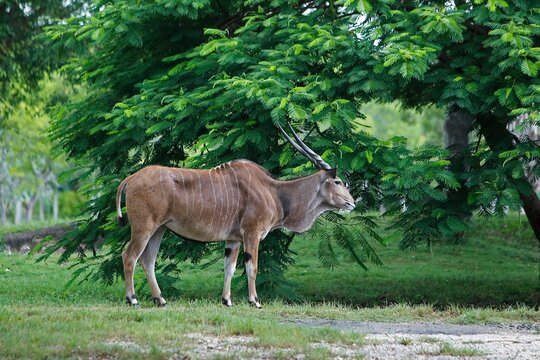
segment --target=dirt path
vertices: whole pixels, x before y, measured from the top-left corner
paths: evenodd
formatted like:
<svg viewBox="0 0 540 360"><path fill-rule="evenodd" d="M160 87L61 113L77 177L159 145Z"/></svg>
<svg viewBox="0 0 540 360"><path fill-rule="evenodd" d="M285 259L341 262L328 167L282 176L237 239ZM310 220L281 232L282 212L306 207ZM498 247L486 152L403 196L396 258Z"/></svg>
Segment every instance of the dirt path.
<svg viewBox="0 0 540 360"><path fill-rule="evenodd" d="M345 331L353 331L366 334L366 343L362 348L360 353L367 359L464 359L468 358L481 359L540 359L540 324L481 325L460 325L422 322L406 323L361 322L353 321L318 320L294 320L293 323L310 327L330 327ZM345 349L335 349L336 355L346 358L356 355Z"/></svg>
<svg viewBox="0 0 540 360"><path fill-rule="evenodd" d="M346 331L353 331L368 334L384 334L388 333L401 334L407 334L428 335L432 334L455 335L467 335L484 334L504 332L529 333L534 333L540 330L540 323L537 330L536 325L532 324L483 325L462 325L429 322L397 323L377 322L368 322L337 320L311 319L309 320L293 320L292 323L305 326L324 327L330 327Z"/></svg>
<svg viewBox="0 0 540 360"><path fill-rule="evenodd" d="M537 325L458 325L422 322L412 323L395 323L319 320L294 320L282 322L288 324L292 323L308 327L329 327L341 330L358 332L366 336L363 343L346 345L323 342L310 343L311 351L308 356L322 359L362 359L377 360L396 359L400 360L411 359L439 360L472 359L512 359L527 360L540 359L540 336L537 330ZM266 346L253 346L257 336L224 336L196 333L187 334L188 344L187 348L161 349L172 354L171 359L207 359L211 358L236 359L287 359L304 360L309 357L304 353L285 348ZM112 340L103 344L109 347L120 348L137 353L150 353L151 349L126 340L118 341Z"/></svg>

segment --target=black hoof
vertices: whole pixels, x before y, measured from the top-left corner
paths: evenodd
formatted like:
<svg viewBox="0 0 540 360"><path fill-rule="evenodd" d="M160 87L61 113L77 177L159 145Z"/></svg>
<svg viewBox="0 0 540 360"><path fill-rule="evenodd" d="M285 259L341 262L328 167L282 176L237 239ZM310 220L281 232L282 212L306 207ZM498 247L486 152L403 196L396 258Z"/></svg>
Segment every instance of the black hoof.
<svg viewBox="0 0 540 360"><path fill-rule="evenodd" d="M126 296L126 302L128 305L138 307L139 305L135 296L136 295L134 295L130 298Z"/></svg>
<svg viewBox="0 0 540 360"><path fill-rule="evenodd" d="M159 307L164 307L168 304L166 303L161 303L161 299L159 298L153 298L153 301L154 305L155 305Z"/></svg>
<svg viewBox="0 0 540 360"><path fill-rule="evenodd" d="M259 309L263 308L261 307L263 306L259 303L258 298L255 298L255 301L249 301L249 304Z"/></svg>
<svg viewBox="0 0 540 360"><path fill-rule="evenodd" d="M224 298L222 298L222 304L227 307L231 307L232 305L231 301Z"/></svg>

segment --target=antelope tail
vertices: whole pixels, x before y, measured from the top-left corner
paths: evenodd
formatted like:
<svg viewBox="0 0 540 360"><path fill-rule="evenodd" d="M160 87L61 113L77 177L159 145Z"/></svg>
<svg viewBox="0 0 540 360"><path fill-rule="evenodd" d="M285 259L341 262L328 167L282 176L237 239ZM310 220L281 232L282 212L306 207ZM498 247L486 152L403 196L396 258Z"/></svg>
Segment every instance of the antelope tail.
<svg viewBox="0 0 540 360"><path fill-rule="evenodd" d="M116 202L117 216L118 222L120 226L125 226L128 222L128 220L127 213L125 217L122 215L121 202L121 196L122 192L125 188L129 179L132 176L129 176L123 180L118 187L116 197Z"/></svg>

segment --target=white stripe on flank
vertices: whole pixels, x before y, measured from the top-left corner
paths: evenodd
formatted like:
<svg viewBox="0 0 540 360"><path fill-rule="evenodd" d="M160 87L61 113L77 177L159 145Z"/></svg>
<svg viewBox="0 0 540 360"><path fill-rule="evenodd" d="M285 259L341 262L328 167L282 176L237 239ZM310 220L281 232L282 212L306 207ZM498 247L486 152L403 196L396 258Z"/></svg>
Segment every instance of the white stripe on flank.
<svg viewBox="0 0 540 360"><path fill-rule="evenodd" d="M164 188L163 181L164 183L163 174L163 169L160 169L160 180L159 180L161 187L162 194L164 201L166 198Z"/></svg>
<svg viewBox="0 0 540 360"><path fill-rule="evenodd" d="M228 225L229 217L229 198L226 180L227 175L225 172L224 166L222 172L221 177L223 180L224 187L225 191L226 203L224 214L225 213L222 219L222 225L219 234L222 235L222 233L226 225ZM223 198L223 194L222 192L222 196Z"/></svg>
<svg viewBox="0 0 540 360"><path fill-rule="evenodd" d="M222 211L223 209L223 193L220 180L221 176L221 175L217 170L217 179L219 190L219 195L218 197L219 201L219 205L216 201L216 207L218 207L219 211L218 219L217 220L217 224L218 226L221 225L219 232L216 232L216 236L220 236L223 225ZM217 226L216 227L216 231L217 230Z"/></svg>
<svg viewBox="0 0 540 360"><path fill-rule="evenodd" d="M236 182L237 194L237 204L235 208L234 207L234 211L238 211L239 210L240 200L240 183L239 185L237 174L234 168L231 164L229 164L234 174ZM231 181L232 183L232 180Z"/></svg>
<svg viewBox="0 0 540 360"><path fill-rule="evenodd" d="M245 161L241 161L241 162L244 166L246 169L247 174L248 172L248 186L247 203L249 204L250 197L250 193L249 191L251 188L251 174L247 166Z"/></svg>
<svg viewBox="0 0 540 360"><path fill-rule="evenodd" d="M200 173L196 172L198 179L199 188L198 190L200 197L200 205L199 203L200 210L199 215L197 221L198 221L201 219L203 211L203 206L204 202L202 192L203 194L202 187Z"/></svg>
<svg viewBox="0 0 540 360"><path fill-rule="evenodd" d="M229 193L228 191L230 187L232 191L232 180L229 173L228 172L226 178L228 178L230 183L230 185L228 188L226 184L227 207L226 215L227 219L230 219L230 216L233 211L232 210L230 205L232 200L231 201L229 197ZM227 164L228 165L230 164L228 163L227 162L224 166L224 170ZM231 195L232 197L232 192Z"/></svg>
<svg viewBox="0 0 540 360"><path fill-rule="evenodd" d="M184 177L182 173L182 170L180 170L179 173L182 178L183 191L185 195L186 207L188 203L188 197L185 185Z"/></svg>
<svg viewBox="0 0 540 360"><path fill-rule="evenodd" d="M189 215L192 214L192 208L193 208L195 203L195 199L194 190L192 185L193 181L192 175L190 171L186 171L190 178L191 194L192 203L193 204L189 205L189 199L188 197L187 204L188 204L186 212L188 213L185 215ZM190 216L187 217L190 218Z"/></svg>
<svg viewBox="0 0 540 360"><path fill-rule="evenodd" d="M209 174L210 179L211 183L212 191L214 199L214 203L213 210L212 218L210 223L210 227L212 227L215 214L217 200L216 197L215 190L212 178L212 170L214 169L210 169Z"/></svg>

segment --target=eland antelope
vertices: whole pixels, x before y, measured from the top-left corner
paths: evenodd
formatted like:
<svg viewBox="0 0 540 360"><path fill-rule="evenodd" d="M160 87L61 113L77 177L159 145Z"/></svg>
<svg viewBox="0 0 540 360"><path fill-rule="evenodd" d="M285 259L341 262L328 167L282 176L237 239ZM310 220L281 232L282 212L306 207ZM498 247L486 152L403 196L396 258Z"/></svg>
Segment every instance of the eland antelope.
<svg viewBox="0 0 540 360"><path fill-rule="evenodd" d="M320 170L309 176L287 181L274 180L264 168L248 160L237 160L226 163L209 170L202 170L156 166L148 166L129 176L120 183L116 197L116 205L119 224L124 225L128 222L121 212L121 193L125 189L127 213L131 227L131 238L123 254L123 261L127 304L138 305L134 290L133 277L134 267L139 259L147 277L155 304L161 306L166 304L156 280L154 269L156 258L164 232L169 229L183 237L202 242L225 241L225 275L222 299L224 305L231 306L231 280L235 271L240 245L243 245L249 293L249 302L257 308L261 307L257 297L255 282L257 272L259 243L273 229L284 228L294 232L303 232L309 229L321 213L334 210L351 211L355 205L354 200L343 182L336 176L336 172L302 141L289 125L296 142L279 126L281 132L294 148L317 166Z"/></svg>

